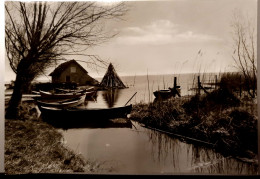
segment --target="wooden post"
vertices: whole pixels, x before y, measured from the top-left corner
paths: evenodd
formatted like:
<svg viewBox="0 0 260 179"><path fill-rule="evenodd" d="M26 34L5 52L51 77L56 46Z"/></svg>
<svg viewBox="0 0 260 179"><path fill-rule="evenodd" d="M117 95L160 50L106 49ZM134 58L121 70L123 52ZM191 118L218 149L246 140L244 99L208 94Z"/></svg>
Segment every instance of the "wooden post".
<svg viewBox="0 0 260 179"><path fill-rule="evenodd" d="M179 86L177 86L177 77L174 77L174 84L172 89L170 88L169 88L172 92L173 93L173 97L177 96L175 95L177 94L180 98L181 96L178 90L176 89L181 87Z"/></svg>
<svg viewBox="0 0 260 179"><path fill-rule="evenodd" d="M173 97L177 96L176 95L177 89L176 90L177 82L177 77L174 77L174 81L173 90Z"/></svg>
<svg viewBox="0 0 260 179"><path fill-rule="evenodd" d="M178 87L177 86L177 77L174 77L174 88Z"/></svg>
<svg viewBox="0 0 260 179"><path fill-rule="evenodd" d="M201 84L200 81L200 76L197 77L198 83L198 89L197 94L200 95Z"/></svg>

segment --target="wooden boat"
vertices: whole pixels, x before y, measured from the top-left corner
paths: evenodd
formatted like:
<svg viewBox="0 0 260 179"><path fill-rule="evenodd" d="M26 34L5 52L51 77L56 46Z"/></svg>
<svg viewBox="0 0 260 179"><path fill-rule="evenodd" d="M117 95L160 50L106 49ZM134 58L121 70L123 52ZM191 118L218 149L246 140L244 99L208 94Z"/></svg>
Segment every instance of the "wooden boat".
<svg viewBox="0 0 260 179"><path fill-rule="evenodd" d="M88 98L95 97L97 94L97 89L96 91L94 87L89 87L91 88L81 89L72 90L70 89L66 89L56 88L55 90L59 92L57 94L72 93L84 93L86 94L86 98Z"/></svg>
<svg viewBox="0 0 260 179"><path fill-rule="evenodd" d="M76 107L64 109L53 107L40 106L39 108L41 112L43 118L51 118L55 120L59 120L64 121L68 120L72 121L89 120L100 120L105 119L103 120L109 119L122 118L126 118L129 113L130 115L130 113L132 109L132 104L130 104L130 105L118 107L106 108L82 108Z"/></svg>
<svg viewBox="0 0 260 179"><path fill-rule="evenodd" d="M96 88L93 86L85 89L83 90L87 91L96 91Z"/></svg>
<svg viewBox="0 0 260 179"><path fill-rule="evenodd" d="M80 93L82 92L76 93L72 93L74 92L68 93L53 93L40 90L40 92L41 98L46 99L68 99L77 98L81 96L82 94L86 94L84 95L88 96L95 94L92 92L86 92Z"/></svg>
<svg viewBox="0 0 260 179"><path fill-rule="evenodd" d="M65 108L73 107L83 104L85 100L86 96L87 95L83 93L80 97L70 99L62 100L55 100L57 101L50 100L52 101L44 100L36 100L38 107L41 108L42 106L49 107L55 107L64 109Z"/></svg>
<svg viewBox="0 0 260 179"><path fill-rule="evenodd" d="M86 92L86 89L72 89L74 90L70 89L65 89L59 88L55 88L55 91L59 93L79 93Z"/></svg>
<svg viewBox="0 0 260 179"><path fill-rule="evenodd" d="M65 93L73 93L77 92L75 93L89 92L96 91L95 88L96 87L88 87L90 88L86 88L80 89L81 88L75 89L70 89L56 88L54 89L58 92Z"/></svg>
<svg viewBox="0 0 260 179"><path fill-rule="evenodd" d="M85 94L86 94L86 98L90 98L96 96L97 95L97 91L86 91Z"/></svg>
<svg viewBox="0 0 260 179"><path fill-rule="evenodd" d="M171 90L169 88L168 90L166 89L164 90L158 90L153 92L154 96L157 98L169 98L173 96L173 94Z"/></svg>
<svg viewBox="0 0 260 179"><path fill-rule="evenodd" d="M163 99L167 99L173 97L175 97L177 94L180 98L181 97L180 92L180 86L177 85L177 77L174 77L174 83L173 88L170 88L162 90L158 90L153 92L154 96L158 99L158 98L161 99L159 98Z"/></svg>
<svg viewBox="0 0 260 179"><path fill-rule="evenodd" d="M171 97L175 97L177 94L180 98L180 89L178 88L168 88L170 89L158 90L153 92L154 96L157 98L161 98L166 99Z"/></svg>

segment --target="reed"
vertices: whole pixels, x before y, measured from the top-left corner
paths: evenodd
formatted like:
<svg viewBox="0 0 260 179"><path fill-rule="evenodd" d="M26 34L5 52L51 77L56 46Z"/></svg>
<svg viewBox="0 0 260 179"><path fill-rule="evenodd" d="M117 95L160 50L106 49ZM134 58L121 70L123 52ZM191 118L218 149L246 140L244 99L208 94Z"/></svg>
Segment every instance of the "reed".
<svg viewBox="0 0 260 179"><path fill-rule="evenodd" d="M151 101L150 97L151 98L150 92L151 94L150 89L149 80L148 73L148 69L147 72L147 78L148 90L148 94L149 104Z"/></svg>
<svg viewBox="0 0 260 179"><path fill-rule="evenodd" d="M250 158L252 161L256 161L257 151L257 104L252 100L246 100L233 93L233 91L222 87L214 90L206 94L196 95L177 98L173 98L163 101L158 101L148 104L142 103L134 105L131 114L131 119L144 124L147 126L163 130L188 137L214 144L213 148L225 155L230 155ZM250 140L246 140L249 136Z"/></svg>

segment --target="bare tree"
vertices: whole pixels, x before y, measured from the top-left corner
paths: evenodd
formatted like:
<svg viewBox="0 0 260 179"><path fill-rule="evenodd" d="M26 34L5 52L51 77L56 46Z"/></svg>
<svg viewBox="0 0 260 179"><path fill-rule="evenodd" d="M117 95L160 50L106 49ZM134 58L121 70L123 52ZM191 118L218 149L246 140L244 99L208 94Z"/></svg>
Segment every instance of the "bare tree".
<svg viewBox="0 0 260 179"><path fill-rule="evenodd" d="M6 112L6 118L16 118L18 114L18 106L20 105L23 91L27 89L30 83L42 72L48 67L58 60L64 59L65 55L84 55L89 59L88 63L98 64L98 62L104 62L96 55L89 55L85 53L89 47L103 43L116 35L106 32L102 26L108 19L120 19L127 11L125 4L120 2L107 6L103 6L97 2L85 1L87 2L35 2L31 3L21 2L5 2L5 12L6 16L5 23L5 39L6 55L10 63L11 68L16 74L14 90L8 105Z"/></svg>
<svg viewBox="0 0 260 179"><path fill-rule="evenodd" d="M244 84L243 84L246 89L247 93L253 98L257 97L256 96L257 88L257 67L256 50L256 33L255 29L256 25L253 22L253 21L248 18L244 17L241 11L237 10L238 11L235 11L233 15L234 15L231 23L233 30L234 49L233 56L232 56L236 64L236 66L242 74L244 78Z"/></svg>

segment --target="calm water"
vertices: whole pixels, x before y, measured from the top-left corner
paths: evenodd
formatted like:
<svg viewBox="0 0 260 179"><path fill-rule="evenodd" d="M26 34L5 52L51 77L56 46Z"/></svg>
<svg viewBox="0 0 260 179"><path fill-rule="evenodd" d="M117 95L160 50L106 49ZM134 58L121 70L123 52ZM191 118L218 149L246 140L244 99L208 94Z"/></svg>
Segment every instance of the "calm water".
<svg viewBox="0 0 260 179"><path fill-rule="evenodd" d="M63 134L66 145L77 153L81 153L87 160L100 163L98 170L102 173L107 174L178 174L182 173L187 174L191 173L206 174L247 174L245 175L257 174L257 168L252 165L228 157L224 157L212 150L186 143L162 133L142 127L136 122L132 121L132 126L120 127L92 127L76 128L64 130L60 129ZM174 76L170 75L160 76L148 76L149 80L149 86L147 76L141 76L121 77L122 81L130 88L116 91L112 94L106 91L99 91L97 98L93 101L88 101L80 107L89 107L87 108L120 106L125 105L135 92L138 92L130 102L132 104L140 102L152 102L154 99L152 92L158 89L168 88L173 86L173 80ZM181 86L181 95L188 95L192 92L189 89L193 82L193 75L179 75L177 84Z"/></svg>
<svg viewBox="0 0 260 179"><path fill-rule="evenodd" d="M63 132L65 140L68 146L78 153L81 153L88 161L100 163L100 173L107 174L188 174L192 173L203 174L247 174L245 175L257 174L257 168L248 164L236 160L232 158L225 158L219 154L211 150L182 142L180 140L172 138L165 134L161 133L141 127L138 123L133 122L133 128L94 128L70 129Z"/></svg>
<svg viewBox="0 0 260 179"><path fill-rule="evenodd" d="M120 90L116 90L112 100L109 99L112 95L107 92L99 92L97 98L97 102L90 101L87 107L107 107L111 106L111 102L113 103L112 106L120 106L125 105L132 96L137 92L130 102L133 104L142 102L146 103L151 102L155 99L153 92L159 89L168 89L169 87L173 87L174 77L177 77L177 83L181 88L181 96L189 95L193 95L194 91L190 90L197 81L197 74L183 74L181 75L162 75L128 76L124 76L120 78L128 88ZM200 76L201 82L214 82L216 74L205 74ZM100 81L102 80L98 79Z"/></svg>

